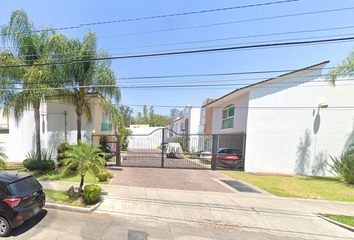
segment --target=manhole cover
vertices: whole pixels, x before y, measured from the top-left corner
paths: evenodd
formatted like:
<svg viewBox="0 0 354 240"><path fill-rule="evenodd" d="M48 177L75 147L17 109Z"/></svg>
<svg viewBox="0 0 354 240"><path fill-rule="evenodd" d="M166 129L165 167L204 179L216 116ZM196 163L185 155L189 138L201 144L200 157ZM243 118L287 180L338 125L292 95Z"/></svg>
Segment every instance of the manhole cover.
<svg viewBox="0 0 354 240"><path fill-rule="evenodd" d="M128 230L128 240L148 240L147 237L147 233L142 231L130 230Z"/></svg>
<svg viewBox="0 0 354 240"><path fill-rule="evenodd" d="M260 193L260 192L240 182L235 180L219 180L226 184L240 192L259 193Z"/></svg>

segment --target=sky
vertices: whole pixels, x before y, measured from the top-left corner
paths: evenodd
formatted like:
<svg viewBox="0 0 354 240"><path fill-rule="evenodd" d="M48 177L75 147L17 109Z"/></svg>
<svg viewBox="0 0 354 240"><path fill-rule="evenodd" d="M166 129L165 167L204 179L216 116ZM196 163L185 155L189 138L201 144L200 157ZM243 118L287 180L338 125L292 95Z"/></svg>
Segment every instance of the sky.
<svg viewBox="0 0 354 240"><path fill-rule="evenodd" d="M290 0L286 2L282 0L241 0L237 1L185 0L174 1L166 0L145 1L141 0L119 1L114 0L96 1L87 0L35 1L2 1L0 10L0 24L8 23L12 10L24 9L36 27L49 26L56 28L68 28L57 31L71 37L82 38L88 30L95 31L98 37L98 49L106 51L113 56L129 56L168 52L173 52L241 46L269 43L305 41L333 38L354 37L354 0ZM135 115L142 110L142 105L154 106L155 113L169 115L170 109L176 107L181 111L187 105L198 107L202 106L202 102L209 97L218 98L240 87L286 73L278 72L263 74L200 76L207 74L217 74L284 70L291 71L329 60L327 67L332 67L341 62L351 51L354 45L354 40L350 41L280 47L272 47L178 55L122 59L112 60L112 69L116 72L117 83L120 87L122 96L120 103L132 107ZM173 14L195 12L233 7L233 9L146 19L140 18ZM220 80L227 80L234 79L234 81L205 82L191 83L189 81ZM154 76L167 76L163 78L149 78ZM136 19L129 21L118 21L118 20ZM160 84L167 81L171 84ZM0 48L4 47L1 42Z"/></svg>

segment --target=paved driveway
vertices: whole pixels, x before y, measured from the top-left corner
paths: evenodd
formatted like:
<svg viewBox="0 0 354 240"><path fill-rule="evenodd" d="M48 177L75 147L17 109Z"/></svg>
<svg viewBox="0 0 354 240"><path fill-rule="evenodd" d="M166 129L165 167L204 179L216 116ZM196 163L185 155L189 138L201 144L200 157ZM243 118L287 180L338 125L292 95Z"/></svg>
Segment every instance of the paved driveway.
<svg viewBox="0 0 354 240"><path fill-rule="evenodd" d="M232 179L216 171L208 170L184 169L153 168L126 167L108 167L107 170L114 173L114 177L111 183L113 185L117 185L149 188L172 189L180 190L203 191L222 192L229 193L233 191L219 183L219 182L214 179Z"/></svg>

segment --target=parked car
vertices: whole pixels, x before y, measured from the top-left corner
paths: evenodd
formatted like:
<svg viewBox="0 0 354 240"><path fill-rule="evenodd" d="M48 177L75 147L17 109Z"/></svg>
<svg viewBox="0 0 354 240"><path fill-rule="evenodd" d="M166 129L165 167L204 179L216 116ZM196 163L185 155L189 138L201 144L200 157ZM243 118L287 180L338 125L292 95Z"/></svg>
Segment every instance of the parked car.
<svg viewBox="0 0 354 240"><path fill-rule="evenodd" d="M45 194L41 185L32 175L26 173L10 171L0 171L0 238L8 235L13 228L17 227L27 220L39 213L45 204Z"/></svg>
<svg viewBox="0 0 354 240"><path fill-rule="evenodd" d="M205 152L201 152L200 157L201 160L209 160L209 162L212 158L212 153L207 151L203 151Z"/></svg>
<svg viewBox="0 0 354 240"><path fill-rule="evenodd" d="M236 168L242 167L243 162L242 160L243 158L242 153L240 150L236 149L225 148L223 149L219 149L217 156L218 165L229 167Z"/></svg>
<svg viewBox="0 0 354 240"><path fill-rule="evenodd" d="M241 151L237 149L227 148L219 148L217 152L217 158L218 164L219 166L236 167L242 166L242 153ZM212 158L212 153L210 152L204 151L206 152L201 152L200 159L203 160L209 160L209 162Z"/></svg>
<svg viewBox="0 0 354 240"><path fill-rule="evenodd" d="M117 155L116 154L114 151L107 146L106 147L105 149L101 146L98 148L102 150L101 151L105 153L109 153L113 156Z"/></svg>
<svg viewBox="0 0 354 240"><path fill-rule="evenodd" d="M116 148L112 148L112 147L108 145L106 146L116 154Z"/></svg>

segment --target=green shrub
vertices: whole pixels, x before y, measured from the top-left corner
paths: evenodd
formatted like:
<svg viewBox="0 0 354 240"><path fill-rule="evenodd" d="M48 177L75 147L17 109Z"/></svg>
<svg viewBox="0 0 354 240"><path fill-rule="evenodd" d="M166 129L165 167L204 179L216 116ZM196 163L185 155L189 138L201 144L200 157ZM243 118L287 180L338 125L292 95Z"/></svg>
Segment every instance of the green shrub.
<svg viewBox="0 0 354 240"><path fill-rule="evenodd" d="M55 168L55 162L53 160L49 159L47 159L49 160L45 159L43 160L38 164L38 168L44 171L48 171L56 169Z"/></svg>
<svg viewBox="0 0 354 240"><path fill-rule="evenodd" d="M128 151L128 147L123 147L122 146L121 151Z"/></svg>
<svg viewBox="0 0 354 240"><path fill-rule="evenodd" d="M23 165L26 169L30 170L34 170L38 169L38 164L37 159L33 158L29 158L23 161Z"/></svg>
<svg viewBox="0 0 354 240"><path fill-rule="evenodd" d="M86 185L84 188L84 197L85 201L89 204L93 204L97 202L100 198L100 196L101 188L99 186L95 185Z"/></svg>
<svg viewBox="0 0 354 240"><path fill-rule="evenodd" d="M333 158L331 155L330 158L331 158L333 163L331 164L327 163L331 168L338 176L341 181L345 181L350 184L354 184L354 155L352 152L348 151L344 153L338 158Z"/></svg>
<svg viewBox="0 0 354 240"><path fill-rule="evenodd" d="M99 180L99 181L103 182L107 181L108 175L108 173L106 172L101 172L103 173L98 173L97 176Z"/></svg>
<svg viewBox="0 0 354 240"><path fill-rule="evenodd" d="M58 166L62 166L62 164L65 158L63 155L64 151L65 153L66 151L71 149L70 145L67 143L61 143L59 147L57 149L57 156Z"/></svg>

